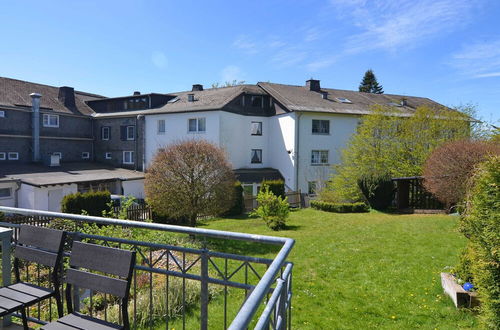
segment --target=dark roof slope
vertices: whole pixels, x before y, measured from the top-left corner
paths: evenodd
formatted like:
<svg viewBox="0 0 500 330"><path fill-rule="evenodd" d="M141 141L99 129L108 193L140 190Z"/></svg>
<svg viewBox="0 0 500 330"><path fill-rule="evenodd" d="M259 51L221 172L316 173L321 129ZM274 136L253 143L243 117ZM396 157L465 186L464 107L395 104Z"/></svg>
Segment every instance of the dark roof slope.
<svg viewBox="0 0 500 330"><path fill-rule="evenodd" d="M77 91L75 91L75 102L76 108L72 109L65 107L58 97L59 93L59 87L51 86L3 77L0 77L0 106L23 107L31 107L31 93L38 93L42 95L40 107L44 110L51 110L55 112L68 113L86 115L90 115L94 113L93 110L84 102L86 101L104 98L105 97L99 95Z"/></svg>
<svg viewBox="0 0 500 330"><path fill-rule="evenodd" d="M304 86L299 86L260 82L257 84L270 94L290 111L300 111L323 112L345 114L370 114L372 105L397 106L403 115L412 115L418 106L426 105L437 108L442 108L442 105L427 98L388 94L380 94L364 93L355 91L321 88L321 91L328 93L327 99L324 99L321 92L312 91L308 88ZM352 103L343 103L338 98L347 98ZM402 99L406 99L406 106L399 106Z"/></svg>
<svg viewBox="0 0 500 330"><path fill-rule="evenodd" d="M175 97L166 104L158 108L142 110L100 114L101 113L95 114L95 117L106 117L143 114L175 113L184 112L190 112L210 110L217 110L221 109L240 94L245 93L257 95L265 95L267 94L263 89L256 85L240 85L236 86L206 89L202 91L187 91L167 94ZM188 100L188 94L194 94L194 101L192 102Z"/></svg>

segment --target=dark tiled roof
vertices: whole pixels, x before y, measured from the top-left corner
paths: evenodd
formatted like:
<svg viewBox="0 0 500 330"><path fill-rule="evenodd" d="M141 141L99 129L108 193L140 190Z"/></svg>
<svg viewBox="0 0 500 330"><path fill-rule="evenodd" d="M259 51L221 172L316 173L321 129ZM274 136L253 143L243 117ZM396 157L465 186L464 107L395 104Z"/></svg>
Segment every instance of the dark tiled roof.
<svg viewBox="0 0 500 330"><path fill-rule="evenodd" d="M88 182L106 180L135 180L144 178L143 172L111 167L103 164L95 163L64 163L57 167L51 167L38 164L32 164L0 165L0 182L3 180L19 180L25 183L37 186L51 185L84 182Z"/></svg>
<svg viewBox="0 0 500 330"><path fill-rule="evenodd" d="M152 109L133 111L99 114L94 115L97 117L106 117L130 115L145 114L171 113L186 112L191 112L209 110L217 110L221 109L240 94L243 93L258 95L265 95L267 94L263 89L256 85L240 85L236 86L206 89L202 91L186 91L175 93L168 93L168 95L176 96L178 100L166 104L158 108ZM194 94L194 102L188 101L188 94Z"/></svg>
<svg viewBox="0 0 500 330"><path fill-rule="evenodd" d="M304 86L297 86L262 82L257 84L270 94L289 110L294 111L301 111L322 112L348 114L366 114L371 113L371 109L373 105L380 105L385 106L399 104L403 98L407 101L407 105L398 107L403 115L412 115L417 107L424 105L436 108L442 108L442 105L427 98L388 94L380 94L364 93L355 91L321 88L321 91L328 93L327 99L323 99L322 93L310 90ZM336 98L346 98L353 103L342 103Z"/></svg>
<svg viewBox="0 0 500 330"><path fill-rule="evenodd" d="M269 168L260 168L258 169L238 169L234 170L235 175L238 180L243 183L250 183L261 182L264 180L285 180L281 174L277 169Z"/></svg>
<svg viewBox="0 0 500 330"><path fill-rule="evenodd" d="M56 112L89 115L93 114L94 112L84 101L99 99L104 97L99 95L77 91L75 91L75 101L76 109L72 109L65 107L63 103L58 99L59 92L59 88L57 87L34 83L15 79L0 77L0 106L23 107L31 107L31 93L38 93L42 95L40 107L41 106L42 110L51 110Z"/></svg>

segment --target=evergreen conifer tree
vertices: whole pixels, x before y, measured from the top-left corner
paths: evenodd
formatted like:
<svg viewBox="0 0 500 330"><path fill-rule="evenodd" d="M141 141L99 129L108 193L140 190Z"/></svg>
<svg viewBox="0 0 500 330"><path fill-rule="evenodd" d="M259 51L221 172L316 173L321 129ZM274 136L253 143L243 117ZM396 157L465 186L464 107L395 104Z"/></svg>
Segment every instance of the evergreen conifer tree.
<svg viewBox="0 0 500 330"><path fill-rule="evenodd" d="M383 88L382 86L378 84L377 80L372 70L370 69L366 71L362 81L359 86L359 91L362 92L373 93L378 94L382 94L384 93Z"/></svg>

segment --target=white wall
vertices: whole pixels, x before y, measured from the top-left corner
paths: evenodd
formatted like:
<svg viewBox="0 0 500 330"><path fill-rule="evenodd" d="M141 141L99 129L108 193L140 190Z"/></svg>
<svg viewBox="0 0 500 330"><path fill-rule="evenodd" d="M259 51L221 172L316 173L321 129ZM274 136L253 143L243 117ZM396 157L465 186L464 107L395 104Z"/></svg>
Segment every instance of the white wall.
<svg viewBox="0 0 500 330"><path fill-rule="evenodd" d="M10 189L11 193L9 197L0 198L0 206L13 207L17 206L16 205L15 201L16 195L17 183L15 182L0 182L0 189L1 189L5 188Z"/></svg>
<svg viewBox="0 0 500 330"><path fill-rule="evenodd" d="M284 178L287 189L293 190L295 186L295 172L294 168L295 158L295 127L296 113L289 113L271 117L269 120L269 145L270 167L277 169L280 171Z"/></svg>
<svg viewBox="0 0 500 330"><path fill-rule="evenodd" d="M220 146L226 151L228 158L234 169L245 168L262 168L271 166L271 153L269 147L269 143L271 131L269 125L269 117L251 116L246 116L220 111ZM251 163L251 149L262 149L262 164ZM251 122L262 122L262 135L251 135Z"/></svg>
<svg viewBox="0 0 500 330"><path fill-rule="evenodd" d="M19 198L19 207L24 208L40 210L49 211L49 191L52 190L62 189L62 194L61 199L66 195L77 192L77 183L71 184L50 186L36 187L26 184L22 184L18 194ZM59 204L60 206L60 199Z"/></svg>
<svg viewBox="0 0 500 330"><path fill-rule="evenodd" d="M142 179L138 180L134 180L122 181L123 195L128 196L132 196L140 199L144 199L145 198L144 189L144 181L145 180Z"/></svg>
<svg viewBox="0 0 500 330"><path fill-rule="evenodd" d="M308 188L308 181L327 181L332 171L332 165L341 163L341 151L346 147L349 140L353 133L355 133L359 120L359 116L350 115L332 114L310 113L303 113L299 121L299 170L298 179L299 183L298 187L303 192L307 192ZM312 134L312 119L326 120L330 120L330 134L326 135L320 135ZM311 154L312 150L329 150L329 165L311 165Z"/></svg>
<svg viewBox="0 0 500 330"><path fill-rule="evenodd" d="M150 115L145 116L145 141L146 168L148 167L157 150L175 141L191 139L205 139L218 145L220 141L219 136L220 129L219 124L220 111L205 111L201 112L181 113L160 114ZM202 117L206 118L206 131L203 133L188 133L188 119L193 118L199 118ZM165 134L158 134L157 130L158 120L165 119Z"/></svg>

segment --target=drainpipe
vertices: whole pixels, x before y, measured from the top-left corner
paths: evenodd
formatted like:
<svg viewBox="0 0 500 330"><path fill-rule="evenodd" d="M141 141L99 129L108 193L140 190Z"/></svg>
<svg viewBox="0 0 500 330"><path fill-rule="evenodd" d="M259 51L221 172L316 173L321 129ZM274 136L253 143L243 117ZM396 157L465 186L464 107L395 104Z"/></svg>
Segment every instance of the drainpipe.
<svg viewBox="0 0 500 330"><path fill-rule="evenodd" d="M298 180L299 176L299 146L300 138L299 134L300 130L300 118L302 114L303 113L297 112L297 117L295 123L295 191L299 191L299 184Z"/></svg>
<svg viewBox="0 0 500 330"><path fill-rule="evenodd" d="M35 93L31 93L30 96L32 99L32 145L33 151L32 158L33 162L40 162L40 102L41 94Z"/></svg>

